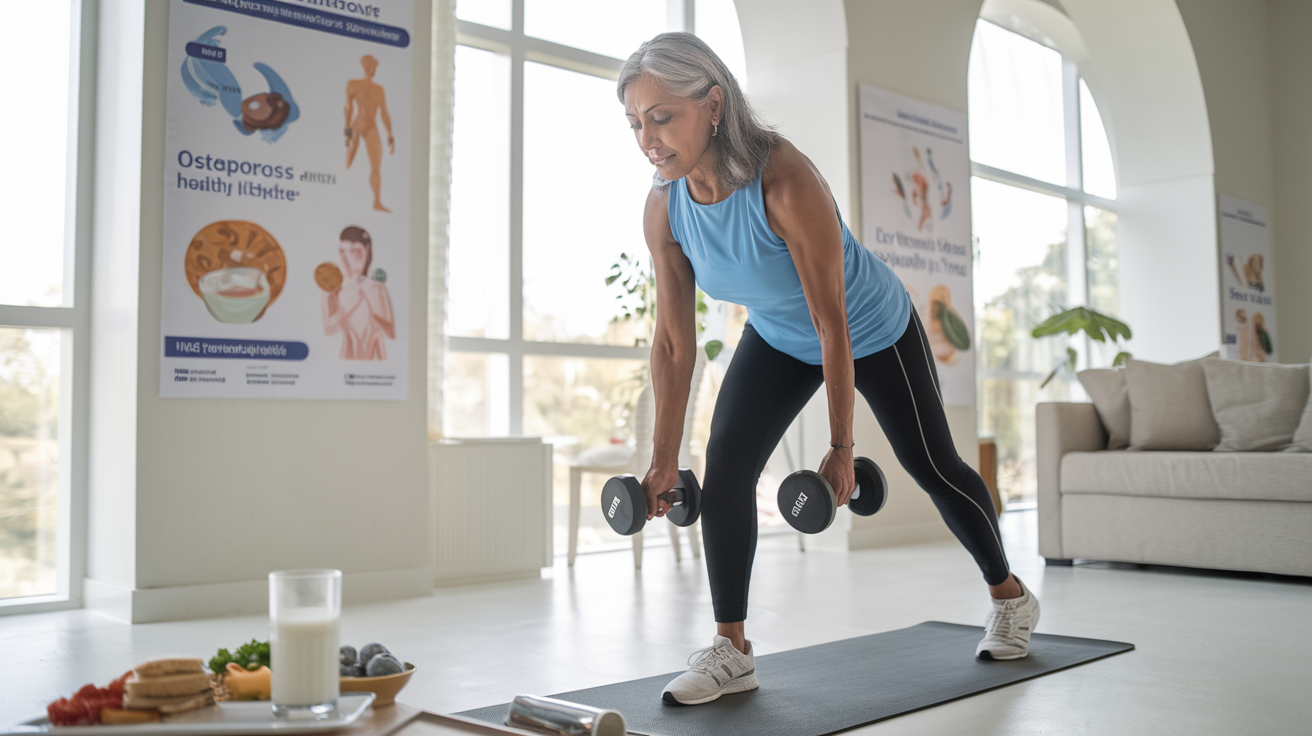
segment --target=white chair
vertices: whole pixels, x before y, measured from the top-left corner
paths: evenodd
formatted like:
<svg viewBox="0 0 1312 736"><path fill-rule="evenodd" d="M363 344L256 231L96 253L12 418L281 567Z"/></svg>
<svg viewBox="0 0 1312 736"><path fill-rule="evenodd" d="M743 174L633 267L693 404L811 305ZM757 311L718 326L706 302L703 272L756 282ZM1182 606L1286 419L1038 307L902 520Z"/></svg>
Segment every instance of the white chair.
<svg viewBox="0 0 1312 736"><path fill-rule="evenodd" d="M655 423L654 389L649 379L637 399L633 416L635 442L633 446L621 445L591 449L581 453L570 466L570 491L568 565L573 567L577 550L582 478L585 473L594 473L607 476L630 473L641 478L650 467ZM699 346L691 383L692 389L685 414L682 440L679 455L679 467L691 467L690 440L697 395L706 363L705 352ZM694 559L701 559L700 528L699 522L687 527L689 543ZM632 535L635 569L641 569L644 531ZM681 548L677 526L667 521L676 563L681 561Z"/></svg>

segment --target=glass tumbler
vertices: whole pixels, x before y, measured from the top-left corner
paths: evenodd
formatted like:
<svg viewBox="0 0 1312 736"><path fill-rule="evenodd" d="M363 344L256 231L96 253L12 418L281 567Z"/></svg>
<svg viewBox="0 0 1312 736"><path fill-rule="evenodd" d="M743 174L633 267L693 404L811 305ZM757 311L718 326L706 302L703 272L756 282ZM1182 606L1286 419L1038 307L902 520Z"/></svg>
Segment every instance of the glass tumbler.
<svg viewBox="0 0 1312 736"><path fill-rule="evenodd" d="M283 718L320 719L335 716L339 689L339 643L342 573L338 570L288 570L270 572L270 637L272 706L275 716Z"/></svg>

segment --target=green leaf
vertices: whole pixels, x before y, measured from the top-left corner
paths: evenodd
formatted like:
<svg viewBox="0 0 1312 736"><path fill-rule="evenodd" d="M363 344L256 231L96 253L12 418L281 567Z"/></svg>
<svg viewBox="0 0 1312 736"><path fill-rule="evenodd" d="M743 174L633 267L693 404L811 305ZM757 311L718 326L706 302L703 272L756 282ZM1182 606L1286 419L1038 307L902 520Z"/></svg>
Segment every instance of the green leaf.
<svg viewBox="0 0 1312 736"><path fill-rule="evenodd" d="M1069 370L1074 371L1077 363L1077 352L1072 348L1068 347L1067 350L1068 357L1067 362L1067 366Z"/></svg>
<svg viewBox="0 0 1312 736"><path fill-rule="evenodd" d="M619 278L620 274L616 273L611 275L607 277L605 282L607 286L611 285Z"/></svg>
<svg viewBox="0 0 1312 736"><path fill-rule="evenodd" d="M1258 326L1256 332L1263 349L1268 356L1274 352L1272 341L1268 332L1260 326Z"/></svg>
<svg viewBox="0 0 1312 736"><path fill-rule="evenodd" d="M1131 329L1125 323L1085 307L1075 307L1055 315L1034 328L1031 334L1036 338L1062 333L1073 334L1082 330L1092 339L1104 343L1110 338L1113 342L1120 338L1131 339Z"/></svg>
<svg viewBox="0 0 1312 736"><path fill-rule="evenodd" d="M722 351L724 346L723 342L719 340L711 340L705 344L704 348L708 361L714 361Z"/></svg>
<svg viewBox="0 0 1312 736"><path fill-rule="evenodd" d="M1115 357L1112 363L1112 367L1124 367L1128 359L1132 357L1132 356L1129 352L1121 351Z"/></svg>
<svg viewBox="0 0 1312 736"><path fill-rule="evenodd" d="M971 346L971 338L967 327L962 319L953 309L943 302L936 302L936 312L935 316L939 321L945 335L951 344L959 350L964 351L969 350Z"/></svg>

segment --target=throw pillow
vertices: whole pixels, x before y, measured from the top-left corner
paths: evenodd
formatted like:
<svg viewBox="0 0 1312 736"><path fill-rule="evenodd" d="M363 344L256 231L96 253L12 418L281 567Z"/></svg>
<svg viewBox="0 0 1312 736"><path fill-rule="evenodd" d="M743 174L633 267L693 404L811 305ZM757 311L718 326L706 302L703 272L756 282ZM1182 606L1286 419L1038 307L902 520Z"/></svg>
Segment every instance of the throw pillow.
<svg viewBox="0 0 1312 736"><path fill-rule="evenodd" d="M1212 414L1202 362L1219 354L1215 352L1203 358L1171 365L1129 359L1125 368L1131 409L1130 450L1168 450L1195 451L1210 450L1220 442L1220 432Z"/></svg>
<svg viewBox="0 0 1312 736"><path fill-rule="evenodd" d="M1079 372L1077 376L1089 396L1102 423L1109 435L1108 450L1116 450L1126 448L1130 442L1131 410L1125 370L1105 369L1092 369Z"/></svg>
<svg viewBox="0 0 1312 736"><path fill-rule="evenodd" d="M1307 402L1309 393L1309 367L1304 365L1286 365L1220 360L1206 360L1203 365L1209 399L1214 417L1220 431L1221 442L1213 449L1217 451L1250 452L1280 450L1290 446Z"/></svg>
<svg viewBox="0 0 1312 736"><path fill-rule="evenodd" d="M1312 452L1312 391L1309 391L1309 400L1305 408L1300 422L1295 432L1291 446L1285 451L1294 452ZM1312 363L1309 367L1309 382L1312 383Z"/></svg>

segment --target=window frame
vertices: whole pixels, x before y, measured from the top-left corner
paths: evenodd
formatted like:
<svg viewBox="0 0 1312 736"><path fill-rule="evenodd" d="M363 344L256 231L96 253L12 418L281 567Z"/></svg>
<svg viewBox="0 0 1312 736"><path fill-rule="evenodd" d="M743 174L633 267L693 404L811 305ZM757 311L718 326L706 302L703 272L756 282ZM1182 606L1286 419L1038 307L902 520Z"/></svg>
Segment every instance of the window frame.
<svg viewBox="0 0 1312 736"><path fill-rule="evenodd" d="M499 354L508 356L508 436L522 436L524 416L524 357L529 356L650 360L650 346L630 347L626 346L525 340L523 334L524 286L523 271L525 63L532 62L616 81L624 60L533 37L525 34L524 17L525 0L512 0L511 30L456 19L456 44L506 55L510 58L510 118L509 237L509 339L456 336L446 336L447 346L451 353ZM666 28L694 32L695 0L666 0Z"/></svg>
<svg viewBox="0 0 1312 736"><path fill-rule="evenodd" d="M81 608L87 563L88 467L90 365L91 238L92 234L95 144L96 67L98 40L98 3L93 0L66 0L71 2L68 128L64 234L64 306L35 307L0 304L0 327L23 329L56 329L61 331L58 486L58 516L56 536L57 591L52 595L0 599L0 616Z"/></svg>
<svg viewBox="0 0 1312 736"><path fill-rule="evenodd" d="M1088 303L1089 289L1087 238L1084 207L1091 206L1113 213L1117 212L1117 201L1083 191L1083 133L1081 121L1080 78L1078 66L1059 49L1053 49L1062 56L1063 140L1066 164L1066 182L1064 186L1043 181L971 160L971 175L978 178L1063 199L1067 206L1066 260L1067 264L1067 307ZM977 381L993 378L1010 380L1043 379L1046 373L1011 371L988 371L979 367ZM1077 370L1088 368L1091 343L1087 336L1082 336L1083 349L1078 351ZM997 27L1049 48L1053 46L1004 26ZM992 23L982 17L979 22Z"/></svg>

